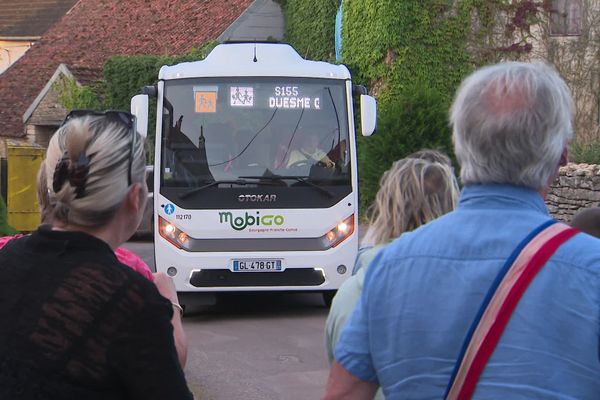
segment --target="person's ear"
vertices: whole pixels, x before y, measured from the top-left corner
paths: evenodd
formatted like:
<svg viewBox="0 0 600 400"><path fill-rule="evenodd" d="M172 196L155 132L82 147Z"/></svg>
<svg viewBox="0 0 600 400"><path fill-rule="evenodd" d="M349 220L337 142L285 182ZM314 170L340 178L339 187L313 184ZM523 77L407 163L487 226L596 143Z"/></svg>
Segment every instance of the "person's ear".
<svg viewBox="0 0 600 400"><path fill-rule="evenodd" d="M135 182L129 190L126 200L128 209L129 209L136 213L138 212L142 203L140 200L140 196L143 194L141 189L141 185Z"/></svg>

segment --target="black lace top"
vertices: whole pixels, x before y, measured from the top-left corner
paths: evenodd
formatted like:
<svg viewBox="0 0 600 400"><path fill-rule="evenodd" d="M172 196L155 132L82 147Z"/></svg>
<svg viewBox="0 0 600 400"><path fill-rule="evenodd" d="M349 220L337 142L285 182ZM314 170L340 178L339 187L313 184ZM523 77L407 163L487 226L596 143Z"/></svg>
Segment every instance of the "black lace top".
<svg viewBox="0 0 600 400"><path fill-rule="evenodd" d="M192 399L177 357L170 320L173 312L170 302L161 296L154 285L136 272L119 263L111 249L105 242L83 233L53 231L44 226L31 235L10 241L0 252L0 399L80 399L84 400L109 399Z"/></svg>

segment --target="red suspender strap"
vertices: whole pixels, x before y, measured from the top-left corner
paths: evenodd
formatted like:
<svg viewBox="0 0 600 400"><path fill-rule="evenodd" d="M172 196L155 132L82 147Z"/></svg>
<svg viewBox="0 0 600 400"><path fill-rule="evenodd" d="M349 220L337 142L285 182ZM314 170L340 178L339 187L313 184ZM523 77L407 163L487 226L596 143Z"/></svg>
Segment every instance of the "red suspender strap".
<svg viewBox="0 0 600 400"><path fill-rule="evenodd" d="M525 291L536 275L561 244L580 231L561 223L552 223L532 238L518 254L491 296L486 308L477 316L481 316L472 333L470 340L464 349L458 369L454 372L452 384L449 388L446 396L446 400L463 400L470 399L474 391L480 376L500 339L505 328L514 310Z"/></svg>

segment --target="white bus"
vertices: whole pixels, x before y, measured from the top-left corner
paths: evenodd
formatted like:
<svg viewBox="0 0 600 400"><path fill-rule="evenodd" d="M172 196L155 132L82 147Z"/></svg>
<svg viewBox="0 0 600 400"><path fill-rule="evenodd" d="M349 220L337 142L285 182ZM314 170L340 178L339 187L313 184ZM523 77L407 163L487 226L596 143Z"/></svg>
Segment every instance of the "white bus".
<svg viewBox="0 0 600 400"><path fill-rule="evenodd" d="M148 95L157 96L157 108L154 176L154 236L156 269L172 276L183 303L200 294L233 291L320 291L328 304L336 290L351 273L358 246L358 192L356 146L352 94L360 94L362 135L370 135L375 128L376 101L353 85L346 66L305 60L290 45L269 43L229 43L219 45L204 60L161 67L157 85L132 99L132 111L137 117L139 130L148 129Z"/></svg>

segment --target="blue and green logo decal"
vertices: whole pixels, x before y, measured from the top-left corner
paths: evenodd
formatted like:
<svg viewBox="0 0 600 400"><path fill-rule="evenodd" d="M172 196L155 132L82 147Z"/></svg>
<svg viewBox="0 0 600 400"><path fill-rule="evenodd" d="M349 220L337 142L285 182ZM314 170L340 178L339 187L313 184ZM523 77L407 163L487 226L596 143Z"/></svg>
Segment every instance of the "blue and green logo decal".
<svg viewBox="0 0 600 400"><path fill-rule="evenodd" d="M244 216L235 216L230 212L219 212L220 224L229 223L234 230L240 231L250 226L274 226L272 225L280 226L284 224L284 217L281 215L261 215L257 210L256 215L251 215L246 211Z"/></svg>

